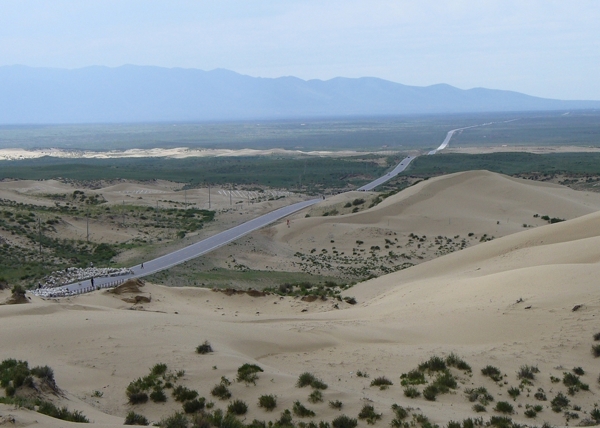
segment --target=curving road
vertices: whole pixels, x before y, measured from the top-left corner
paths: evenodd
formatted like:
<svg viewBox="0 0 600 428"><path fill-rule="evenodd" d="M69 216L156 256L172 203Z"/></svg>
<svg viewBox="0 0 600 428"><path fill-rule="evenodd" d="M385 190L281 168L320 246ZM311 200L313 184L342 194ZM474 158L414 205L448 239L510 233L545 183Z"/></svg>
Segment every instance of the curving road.
<svg viewBox="0 0 600 428"><path fill-rule="evenodd" d="M299 202L286 207L280 208L271 212L214 235L201 241L152 260L145 262L141 265L132 266L130 274L117 277L95 277L93 288L90 280L86 280L51 289L42 289L46 293L51 293L56 295L69 294L78 294L91 291L98 287L105 288L117 285L128 279L147 276L165 270L182 263L205 254L240 238L254 231L264 227L289 215L320 202L320 198ZM391 179L403 171L415 157L409 156L401 161L391 172L357 189L363 191L368 191Z"/></svg>

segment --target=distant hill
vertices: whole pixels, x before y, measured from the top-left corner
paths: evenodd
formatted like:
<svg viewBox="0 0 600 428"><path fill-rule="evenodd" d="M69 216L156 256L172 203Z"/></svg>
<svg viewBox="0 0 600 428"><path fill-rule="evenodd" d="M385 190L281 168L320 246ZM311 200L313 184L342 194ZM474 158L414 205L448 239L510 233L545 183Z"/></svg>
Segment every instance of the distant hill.
<svg viewBox="0 0 600 428"><path fill-rule="evenodd" d="M96 66L72 70L18 66L0 66L0 124L132 122L228 120L251 119L281 119L297 117L328 117L483 112L580 109L600 108L600 101L564 101L538 98L515 92L479 88L464 90L443 84L424 87L408 86L376 78L336 78L329 80L302 80L296 77L256 78L221 69L205 71L195 69L167 68L125 65L115 68Z"/></svg>

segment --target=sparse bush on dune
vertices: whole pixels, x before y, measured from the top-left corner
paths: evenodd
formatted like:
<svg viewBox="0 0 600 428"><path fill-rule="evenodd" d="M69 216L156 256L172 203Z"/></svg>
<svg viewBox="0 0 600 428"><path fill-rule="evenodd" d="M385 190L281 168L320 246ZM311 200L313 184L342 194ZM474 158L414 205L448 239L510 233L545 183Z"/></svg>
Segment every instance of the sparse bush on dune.
<svg viewBox="0 0 600 428"><path fill-rule="evenodd" d="M315 390L309 395L308 400L309 402L315 404L313 403L323 402L323 398L322 394L320 390Z"/></svg>
<svg viewBox="0 0 600 428"><path fill-rule="evenodd" d="M293 405L293 411L296 416L301 417L313 417L315 416L315 412L307 408L299 401L295 401Z"/></svg>
<svg viewBox="0 0 600 428"><path fill-rule="evenodd" d="M259 407L263 408L268 411L272 411L276 407L277 403L277 398L275 395L269 394L271 395L263 395L259 397L259 399L258 403Z"/></svg>
<svg viewBox="0 0 600 428"><path fill-rule="evenodd" d="M227 413L238 415L242 415L246 413L248 409L248 407L246 403L241 400L234 400L228 405L227 409Z"/></svg>
<svg viewBox="0 0 600 428"><path fill-rule="evenodd" d="M519 388L511 387L510 387L507 392L510 397L514 399L512 400L516 400L516 397L520 395L520 391L521 392Z"/></svg>
<svg viewBox="0 0 600 428"><path fill-rule="evenodd" d="M570 403L570 401L562 392L558 392L554 399L551 400L551 407L553 411L557 413L568 407Z"/></svg>
<svg viewBox="0 0 600 428"><path fill-rule="evenodd" d="M425 376L423 372L419 370L412 370L407 373L403 373L400 377L402 386L414 385L423 384L427 383Z"/></svg>
<svg viewBox="0 0 600 428"><path fill-rule="evenodd" d="M358 421L345 415L341 415L337 417L332 421L332 427L335 428L354 428L358 425Z"/></svg>
<svg viewBox="0 0 600 428"><path fill-rule="evenodd" d="M384 389L389 386L393 384L391 380L384 376L380 376L372 380L372 381L369 386L378 386L381 388L379 389Z"/></svg>
<svg viewBox="0 0 600 428"><path fill-rule="evenodd" d="M179 385L173 389L172 394L176 401L183 402L195 399L199 395L197 391L188 388L181 385Z"/></svg>
<svg viewBox="0 0 600 428"><path fill-rule="evenodd" d="M132 411L130 411L127 415L125 419L124 425L129 425L148 426L149 422L147 418L142 415L136 413Z"/></svg>
<svg viewBox="0 0 600 428"><path fill-rule="evenodd" d="M155 388L150 394L150 399L154 402L165 402L167 401L167 397L162 388Z"/></svg>
<svg viewBox="0 0 600 428"><path fill-rule="evenodd" d="M244 382L247 384L251 383L256 385L256 380L258 380L258 373L263 371L263 369L257 365L251 364L246 363L239 367L237 373L237 382Z"/></svg>
<svg viewBox="0 0 600 428"><path fill-rule="evenodd" d="M497 402L495 407L494 410L498 412L503 413L511 414L515 411L514 410L513 406L509 403L504 401L501 401Z"/></svg>
<svg viewBox="0 0 600 428"><path fill-rule="evenodd" d="M600 357L600 345L593 345L591 349L591 351L594 357Z"/></svg>
<svg viewBox="0 0 600 428"><path fill-rule="evenodd" d="M343 406L343 404L341 401L337 400L333 401L329 401L329 407L333 408L334 409L341 410Z"/></svg>
<svg viewBox="0 0 600 428"><path fill-rule="evenodd" d="M170 416L163 418L159 423L158 427L165 428L189 428L189 421L183 413L178 412Z"/></svg>
<svg viewBox="0 0 600 428"><path fill-rule="evenodd" d="M489 377L496 382L498 382L502 380L502 374L500 370L496 367L489 365L484 367L481 371L481 373L485 376Z"/></svg>
<svg viewBox="0 0 600 428"><path fill-rule="evenodd" d="M201 345L197 346L196 351L196 353L201 354L205 354L213 352L213 351L212 347L208 341L204 341Z"/></svg>
<svg viewBox="0 0 600 428"><path fill-rule="evenodd" d="M577 375L581 376L585 374L585 372L583 368L581 367L574 367L573 370L573 372Z"/></svg>
<svg viewBox="0 0 600 428"><path fill-rule="evenodd" d="M423 372L425 371L432 372L445 370L447 367L446 362L440 357L436 356L432 356L430 359L418 365L418 369Z"/></svg>
<svg viewBox="0 0 600 428"><path fill-rule="evenodd" d="M539 373L539 369L535 366L534 366L525 365L521 366L517 373L518 380L519 379L535 380L535 374Z"/></svg>
<svg viewBox="0 0 600 428"><path fill-rule="evenodd" d="M204 409L205 407L205 400L202 396L201 398L197 399L190 400L183 403L183 409L186 414L196 413Z"/></svg>
<svg viewBox="0 0 600 428"><path fill-rule="evenodd" d="M600 332L598 332L593 335L593 339L596 341L600 341Z"/></svg>
<svg viewBox="0 0 600 428"><path fill-rule="evenodd" d="M313 373L305 372L300 375L296 384L297 387L301 388L306 386L310 386L315 389L320 389L322 390L327 389L328 386L322 381L314 376Z"/></svg>
<svg viewBox="0 0 600 428"><path fill-rule="evenodd" d="M446 361L445 361L448 366L457 368L457 369L469 372L471 371L471 368L469 364L468 364L461 358L456 354L452 353L446 357Z"/></svg>
<svg viewBox="0 0 600 428"><path fill-rule="evenodd" d="M415 387L411 386L408 386L404 388L403 392L406 397L411 398L416 398L420 396L421 394Z"/></svg>
<svg viewBox="0 0 600 428"><path fill-rule="evenodd" d="M423 396L426 400L431 401L435 401L437 396L440 392L438 388L435 384L431 384L424 388L423 392Z"/></svg>
<svg viewBox="0 0 600 428"><path fill-rule="evenodd" d="M397 404L393 404L391 407L394 413L396 419L402 420L406 418L409 414L407 409Z"/></svg>
<svg viewBox="0 0 600 428"><path fill-rule="evenodd" d="M158 376L165 374L168 368L166 364L162 363L158 363L153 366L151 370L151 375Z"/></svg>
<svg viewBox="0 0 600 428"><path fill-rule="evenodd" d="M42 401L39 405L38 412L49 416L54 418L59 419L70 422L85 423L90 423L86 416L79 411L74 411L72 412L67 409L67 407L58 408L52 403L46 401Z"/></svg>
<svg viewBox="0 0 600 428"><path fill-rule="evenodd" d="M211 395L212 395L222 400L225 400L231 398L231 393L228 388L227 386L222 383L215 385L211 391Z"/></svg>
<svg viewBox="0 0 600 428"><path fill-rule="evenodd" d="M469 389L465 389L465 393L471 403L477 401L484 406L495 400L494 399L493 396L489 393L485 387L478 387L480 388Z"/></svg>
<svg viewBox="0 0 600 428"><path fill-rule="evenodd" d="M483 405L479 403L478 403L474 405L473 404L472 410L478 413L485 412L486 412L486 407Z"/></svg>
<svg viewBox="0 0 600 428"><path fill-rule="evenodd" d="M360 412L359 413L358 418L362 420L366 420L369 425L371 425L375 424L377 420L381 419L381 414L376 413L374 407L371 405L364 405Z"/></svg>

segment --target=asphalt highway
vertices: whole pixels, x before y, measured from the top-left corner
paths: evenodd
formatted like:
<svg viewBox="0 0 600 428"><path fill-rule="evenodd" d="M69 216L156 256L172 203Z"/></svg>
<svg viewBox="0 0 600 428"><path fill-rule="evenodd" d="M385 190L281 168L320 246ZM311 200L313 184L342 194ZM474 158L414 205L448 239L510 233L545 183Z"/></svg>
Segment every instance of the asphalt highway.
<svg viewBox="0 0 600 428"><path fill-rule="evenodd" d="M320 202L323 198L318 198L300 202L278 209L188 246L152 260L146 261L142 264L131 267L131 273L117 277L95 277L93 287L90 280L85 280L52 289L58 293L64 292L71 294L88 292L98 287L103 288L111 287L123 282L128 279L147 276L170 268L207 253L238 239L245 235L279 220L289 215ZM401 161L391 172L358 189L362 191L369 191L394 177L404 170L415 157L409 156Z"/></svg>

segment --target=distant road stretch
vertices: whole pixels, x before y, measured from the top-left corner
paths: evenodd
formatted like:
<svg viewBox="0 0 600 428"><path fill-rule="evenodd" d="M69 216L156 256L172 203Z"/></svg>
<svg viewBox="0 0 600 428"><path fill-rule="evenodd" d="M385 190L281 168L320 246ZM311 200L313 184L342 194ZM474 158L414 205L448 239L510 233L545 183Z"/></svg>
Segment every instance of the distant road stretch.
<svg viewBox="0 0 600 428"><path fill-rule="evenodd" d="M256 230L260 229L289 215L320 202L323 198L317 198L283 207L205 239L196 243L144 263L131 268L132 273L115 277L95 277L93 287L90 280L84 280L60 287L39 290L39 294L51 297L52 295L56 296L78 294L92 291L96 288L108 288L123 282L128 279L147 276L167 269L210 252ZM389 180L405 170L414 157L406 157L391 172L358 189L362 191L368 191Z"/></svg>
<svg viewBox="0 0 600 428"><path fill-rule="evenodd" d="M356 190L363 191L369 191L393 178L406 169L411 161L416 158L409 156L404 159L389 173L361 187Z"/></svg>

